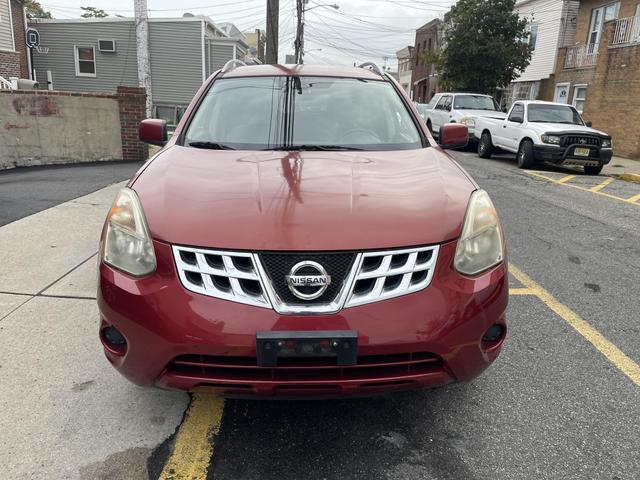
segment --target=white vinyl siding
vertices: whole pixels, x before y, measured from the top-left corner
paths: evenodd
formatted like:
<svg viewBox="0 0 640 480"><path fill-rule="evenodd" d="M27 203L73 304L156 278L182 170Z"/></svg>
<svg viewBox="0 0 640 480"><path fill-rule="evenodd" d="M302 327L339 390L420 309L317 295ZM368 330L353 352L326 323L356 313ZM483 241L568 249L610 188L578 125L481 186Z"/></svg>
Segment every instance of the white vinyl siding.
<svg viewBox="0 0 640 480"><path fill-rule="evenodd" d="M41 54L34 50L34 66L41 84L47 79L47 72L51 71L51 76L56 90L86 92L114 92L119 85L138 86L137 73L135 30L134 21L119 20L113 22L97 21L60 22L52 21L30 21L29 26L38 30L40 34L41 46L50 48L47 54ZM75 47L94 47L97 76L76 76ZM118 51L111 53L101 53L98 49L98 39L115 39Z"/></svg>
<svg viewBox="0 0 640 480"><path fill-rule="evenodd" d="M9 0L0 0L0 51L14 51L15 48L14 43L12 27L12 21Z"/></svg>
<svg viewBox="0 0 640 480"><path fill-rule="evenodd" d="M521 17L537 25L537 37L535 47L529 65L515 82L540 80L548 78L554 72L560 33L561 29L564 6L564 2L560 0L549 2L549 0L532 0L518 3L516 9Z"/></svg>

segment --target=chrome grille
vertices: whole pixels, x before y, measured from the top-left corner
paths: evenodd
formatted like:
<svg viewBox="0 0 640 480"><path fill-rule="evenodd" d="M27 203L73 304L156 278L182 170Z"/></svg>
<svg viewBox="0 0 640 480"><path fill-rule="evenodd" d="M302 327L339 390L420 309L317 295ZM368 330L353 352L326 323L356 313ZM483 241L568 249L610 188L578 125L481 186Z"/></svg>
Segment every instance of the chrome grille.
<svg viewBox="0 0 640 480"><path fill-rule="evenodd" d="M362 254L361 261L356 276L354 284L345 307L350 307L387 299L418 291L427 287L431 281L438 252L438 246L413 249L397 250L382 252L367 252Z"/></svg>
<svg viewBox="0 0 640 480"><path fill-rule="evenodd" d="M420 291L428 287L433 277L439 250L439 246L431 246L373 252L273 252L254 253L226 251L178 246L173 246L173 252L180 280L186 289L200 294L240 303L273 309L282 314L322 314L335 313L343 308L354 307ZM312 259L324 263L329 270L339 264L340 275L334 272L336 283L334 292L327 296L308 301L294 300L285 293L284 275L288 274L287 269L273 267L302 259Z"/></svg>
<svg viewBox="0 0 640 480"><path fill-rule="evenodd" d="M253 255L249 253L208 250L173 246L174 257L181 282L188 290L218 298L256 306L270 308L271 304L265 294L262 281L258 273Z"/></svg>

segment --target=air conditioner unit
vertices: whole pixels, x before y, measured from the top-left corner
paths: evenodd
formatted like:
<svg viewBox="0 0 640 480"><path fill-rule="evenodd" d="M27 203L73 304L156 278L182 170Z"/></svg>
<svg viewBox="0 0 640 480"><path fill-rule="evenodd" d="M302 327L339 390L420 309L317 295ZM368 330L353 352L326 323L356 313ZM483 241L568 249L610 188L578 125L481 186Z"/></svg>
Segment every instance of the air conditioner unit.
<svg viewBox="0 0 640 480"><path fill-rule="evenodd" d="M111 53L112 52L116 52L116 41L111 39L111 40L98 39L98 50L101 52Z"/></svg>

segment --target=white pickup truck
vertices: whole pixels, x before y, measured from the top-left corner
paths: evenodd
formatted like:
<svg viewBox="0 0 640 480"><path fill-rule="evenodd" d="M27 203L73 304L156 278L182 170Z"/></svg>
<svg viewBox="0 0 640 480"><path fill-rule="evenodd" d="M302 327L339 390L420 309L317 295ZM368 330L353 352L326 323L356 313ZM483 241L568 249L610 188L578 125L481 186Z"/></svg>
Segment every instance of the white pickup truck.
<svg viewBox="0 0 640 480"><path fill-rule="evenodd" d="M530 168L537 162L545 162L561 165L576 165L584 167L585 173L595 175L600 173L604 165L609 163L612 157L612 141L610 136L600 131L590 128L590 123L584 121L578 111L572 106L564 104L539 101L516 101L505 119L483 117L476 119L474 135L478 140L478 155L483 158L489 158L497 149L516 153L519 168Z"/></svg>

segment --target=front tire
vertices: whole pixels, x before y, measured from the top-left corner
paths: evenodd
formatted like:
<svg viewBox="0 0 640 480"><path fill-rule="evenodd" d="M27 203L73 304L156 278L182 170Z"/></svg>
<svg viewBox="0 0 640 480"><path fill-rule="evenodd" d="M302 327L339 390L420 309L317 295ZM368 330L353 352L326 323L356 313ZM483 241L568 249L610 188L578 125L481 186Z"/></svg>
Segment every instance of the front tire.
<svg viewBox="0 0 640 480"><path fill-rule="evenodd" d="M431 135L434 136L434 134L432 126L431 121L427 121L427 127Z"/></svg>
<svg viewBox="0 0 640 480"><path fill-rule="evenodd" d="M491 139L491 135L487 132L482 133L480 140L478 144L478 148L477 152L480 157L487 159L491 158L494 148Z"/></svg>
<svg viewBox="0 0 640 480"><path fill-rule="evenodd" d="M596 166L584 166L584 168L585 174L590 175L599 175L603 169L603 165L600 165Z"/></svg>
<svg viewBox="0 0 640 480"><path fill-rule="evenodd" d="M523 140L520 145L517 156L518 167L522 169L528 169L533 167L535 163L535 159L533 149L533 142L530 140Z"/></svg>

